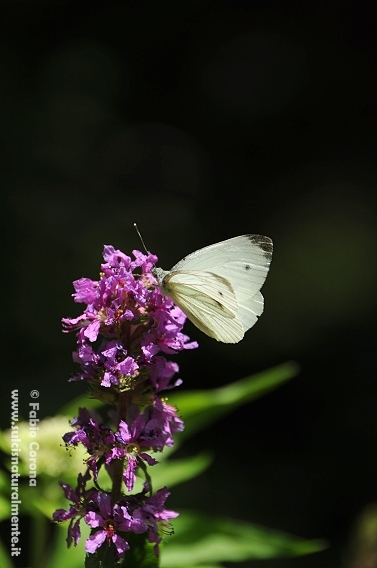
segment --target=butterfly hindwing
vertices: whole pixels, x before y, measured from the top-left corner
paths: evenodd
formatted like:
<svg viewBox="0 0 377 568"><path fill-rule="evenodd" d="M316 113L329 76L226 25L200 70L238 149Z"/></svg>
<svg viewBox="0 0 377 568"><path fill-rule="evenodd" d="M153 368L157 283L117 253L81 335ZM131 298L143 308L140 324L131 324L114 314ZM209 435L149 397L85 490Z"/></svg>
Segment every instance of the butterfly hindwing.
<svg viewBox="0 0 377 568"><path fill-rule="evenodd" d="M238 342L244 335L243 326L236 317L238 307L231 285L226 281L221 282L220 277L206 273L191 274L183 271L170 273L170 278L164 287L166 292L194 324L203 332L219 341L230 343Z"/></svg>
<svg viewBox="0 0 377 568"><path fill-rule="evenodd" d="M206 305L212 309L227 313L231 317L235 317L238 309L238 305L233 288L230 282L225 278L207 271L191 271L182 270L178 271L173 271L169 273L163 279L162 286L167 295L171 296L174 300L178 300L183 296L192 299L196 297L203 296L206 300Z"/></svg>

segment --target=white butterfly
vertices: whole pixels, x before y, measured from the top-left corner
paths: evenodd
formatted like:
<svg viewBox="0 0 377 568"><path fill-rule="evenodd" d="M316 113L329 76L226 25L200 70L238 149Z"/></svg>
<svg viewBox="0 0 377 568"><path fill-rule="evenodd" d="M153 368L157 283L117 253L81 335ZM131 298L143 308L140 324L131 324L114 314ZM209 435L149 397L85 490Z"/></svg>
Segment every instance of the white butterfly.
<svg viewBox="0 0 377 568"><path fill-rule="evenodd" d="M244 337L244 333L254 325L263 311L263 297L260 290L267 276L272 256L272 241L268 237L250 234L236 237L200 249L185 257L168 272L156 267L151 271L157 279L162 293L170 297L182 310L195 326L212 338L225 343L237 343Z"/></svg>

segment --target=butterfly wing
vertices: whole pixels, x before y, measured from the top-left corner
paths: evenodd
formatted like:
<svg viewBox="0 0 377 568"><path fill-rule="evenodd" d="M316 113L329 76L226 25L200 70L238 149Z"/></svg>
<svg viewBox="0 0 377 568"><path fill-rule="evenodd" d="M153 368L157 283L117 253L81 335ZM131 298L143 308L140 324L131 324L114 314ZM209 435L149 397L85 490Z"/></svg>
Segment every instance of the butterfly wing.
<svg viewBox="0 0 377 568"><path fill-rule="evenodd" d="M203 332L217 340L228 343L235 343L241 340L244 334L243 326L236 316L238 309L238 304L232 286L228 280L219 275L206 271L179 271L170 271L163 279L161 285L165 294L171 297L193 323Z"/></svg>
<svg viewBox="0 0 377 568"><path fill-rule="evenodd" d="M272 241L267 237L256 235L244 235L214 244L199 250L185 257L172 268L172 272L179 271L208 271L227 280L231 285L234 291L238 307L236 318L241 322L244 332L254 325L263 311L263 297L260 290L267 276L272 256Z"/></svg>

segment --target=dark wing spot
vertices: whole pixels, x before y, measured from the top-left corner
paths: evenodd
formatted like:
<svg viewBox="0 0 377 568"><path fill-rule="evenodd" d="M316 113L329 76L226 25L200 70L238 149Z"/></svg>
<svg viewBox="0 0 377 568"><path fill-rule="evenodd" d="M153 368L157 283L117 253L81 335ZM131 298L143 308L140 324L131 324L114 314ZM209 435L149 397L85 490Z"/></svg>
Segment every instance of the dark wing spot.
<svg viewBox="0 0 377 568"><path fill-rule="evenodd" d="M220 290L219 292L219 295L222 296L223 296L223 294Z"/></svg>
<svg viewBox="0 0 377 568"><path fill-rule="evenodd" d="M251 266L247 264L245 266L245 270L247 271L251 269Z"/></svg>
<svg viewBox="0 0 377 568"><path fill-rule="evenodd" d="M255 235L249 234L247 236L252 243L255 244L261 248L265 253L266 258L270 258L272 254L273 248L272 240L268 237L260 235Z"/></svg>

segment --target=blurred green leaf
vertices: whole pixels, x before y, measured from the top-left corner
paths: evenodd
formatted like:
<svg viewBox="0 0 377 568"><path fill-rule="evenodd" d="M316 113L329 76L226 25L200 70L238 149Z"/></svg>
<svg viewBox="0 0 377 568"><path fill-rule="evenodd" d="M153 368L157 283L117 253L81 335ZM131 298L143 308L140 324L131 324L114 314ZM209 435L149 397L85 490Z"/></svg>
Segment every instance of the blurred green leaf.
<svg viewBox="0 0 377 568"><path fill-rule="evenodd" d="M63 416L67 416L71 420L78 415L78 409L84 407L89 410L94 410L103 407L105 403L97 399L92 398L87 394L83 394L71 400L66 404L58 410L56 414Z"/></svg>
<svg viewBox="0 0 377 568"><path fill-rule="evenodd" d="M206 470L212 462L212 458L210 454L206 452L201 452L195 456L176 460L171 460L160 463L153 467L149 470L154 488L162 487L166 485L170 488L176 485L196 477ZM141 477L137 479L137 484L135 487L135 492L141 491L145 479Z"/></svg>
<svg viewBox="0 0 377 568"><path fill-rule="evenodd" d="M10 512L9 499L7 499L2 496L0 496L0 522L10 516Z"/></svg>
<svg viewBox="0 0 377 568"><path fill-rule="evenodd" d="M198 567L206 563L232 561L237 562L253 559L264 559L288 557L309 554L323 550L329 545L323 540L308 540L280 531L226 517L212 517L190 511L181 511L180 517L174 520L175 534L167 542L162 554L161 568Z"/></svg>
<svg viewBox="0 0 377 568"><path fill-rule="evenodd" d="M176 437L176 441L179 445L185 439L213 423L236 408L263 396L297 375L300 367L294 361L286 363L250 376L217 389L207 390L195 390L172 394L169 398L169 403L177 407L185 423L185 429Z"/></svg>
<svg viewBox="0 0 377 568"><path fill-rule="evenodd" d="M10 483L9 474L6 474L4 471L0 470L0 521L4 520L10 516L10 504L9 506L10 498ZM1 566L1 561L0 564Z"/></svg>
<svg viewBox="0 0 377 568"><path fill-rule="evenodd" d="M140 534L128 533L123 535L131 547L125 554L123 562L121 565L122 568L158 568L160 563L159 559L154 552L154 544L149 542L148 541L147 533Z"/></svg>
<svg viewBox="0 0 377 568"><path fill-rule="evenodd" d="M10 558L9 553L6 549L6 548L2 541L0 541L0 566L3 568L14 568L14 565Z"/></svg>
<svg viewBox="0 0 377 568"><path fill-rule="evenodd" d="M83 461L86 456L86 449L79 446L68 452L62 439L64 433L72 429L66 416L56 416L54 417L48 417L40 421L38 427L38 464L37 475L39 484L42 477L54 482L64 474L66 482L74 484L77 478L77 473L83 470ZM18 429L19 447L20 449L18 466L20 474L28 476L29 464L29 454L30 450L29 445L34 439L30 434L29 422L18 422ZM11 451L11 430L9 429L0 434L0 448L9 455ZM10 461L4 462L9 466Z"/></svg>
<svg viewBox="0 0 377 568"><path fill-rule="evenodd" d="M193 565L183 567L185 568L223 568L223 565L221 564L209 564L205 563L207 564Z"/></svg>
<svg viewBox="0 0 377 568"><path fill-rule="evenodd" d="M172 460L159 464L156 468L156 474L152 468L153 478L152 476L154 487L160 487L166 485L170 488L178 484L189 480L199 475L208 468L212 462L212 458L210 454L206 452L201 452L195 456L177 460Z"/></svg>
<svg viewBox="0 0 377 568"><path fill-rule="evenodd" d="M76 547L74 546L68 549L66 540L68 528L68 522L57 525L56 526L55 534L51 544L47 559L44 563L44 568L61 568L64 566L69 566L69 568L83 568L84 564L85 554L86 554L84 544L90 532L90 528L85 523L81 523L81 539Z"/></svg>
<svg viewBox="0 0 377 568"><path fill-rule="evenodd" d="M95 553L91 554L87 554L85 558L85 568L120 568L121 564L119 560L116 560L116 552L114 544L110 541L109 543L105 541L102 546L97 549Z"/></svg>

